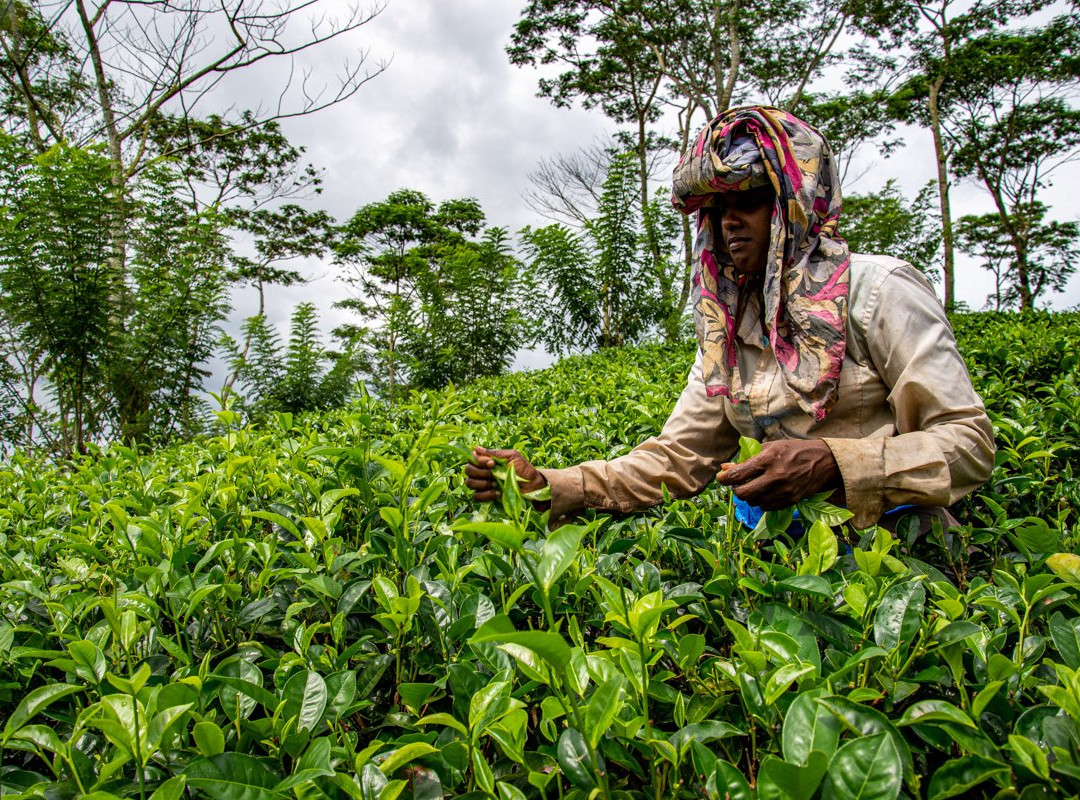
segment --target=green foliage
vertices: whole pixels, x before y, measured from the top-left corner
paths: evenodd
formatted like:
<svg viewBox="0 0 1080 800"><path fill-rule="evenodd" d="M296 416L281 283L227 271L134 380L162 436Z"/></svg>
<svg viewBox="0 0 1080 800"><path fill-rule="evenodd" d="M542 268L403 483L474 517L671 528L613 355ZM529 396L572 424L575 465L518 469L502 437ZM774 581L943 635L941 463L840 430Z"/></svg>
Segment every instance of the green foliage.
<svg viewBox="0 0 1080 800"><path fill-rule="evenodd" d="M936 265L941 243L940 223L932 213L933 183L924 187L913 201L907 202L897 187L895 180L890 179L880 191L844 197L841 221L841 233L854 252L885 254L905 260L933 277L937 272Z"/></svg>
<svg viewBox="0 0 1080 800"><path fill-rule="evenodd" d="M532 341L533 322L527 318L525 309L535 302L534 290L521 262L514 256L505 228L487 228L479 241L461 241L438 248L429 268L418 279L420 300L419 324L409 331L404 347L412 364L411 382L417 387L441 387L450 383L463 384L481 377L501 374L509 368L519 347Z"/></svg>
<svg viewBox="0 0 1080 800"><path fill-rule="evenodd" d="M4 137L4 161L10 165L4 182L0 226L0 286L3 290L2 311L13 336L7 347L26 354L23 358L40 363L39 371L49 378L62 419L71 421L59 431L63 450L81 447L95 424L91 399L106 382L104 356L114 343L109 311L118 293L120 281L107 231L117 212L117 201L108 189L110 165L99 150L58 146L32 160L8 137Z"/></svg>
<svg viewBox="0 0 1080 800"><path fill-rule="evenodd" d="M296 283L302 276L284 262L325 252L329 216L292 205L275 208L275 201L319 190L319 174L281 132L280 119L309 114L352 96L374 73L356 63L346 70L335 91L306 93L291 103L288 84L271 108L197 116L191 109L205 107L207 94L233 73L308 51L361 27L381 10L354 8L336 20L294 27L310 7L248 3L242 15L216 4L150 5L133 14L109 3L89 10L78 4L52 8L36 0L6 4L0 32L0 126L4 136L4 181L19 183L28 167L42 174L50 163L76 163L82 145L94 164L81 176L61 178L54 168L51 207L71 211L70 234L96 204L100 221L78 247L49 258L66 261L70 313L52 327L49 347L42 347L40 331L46 306L59 298L59 274L32 302L38 323L29 326L25 315L0 319L3 335L2 445L36 443L64 453L112 437L152 444L199 431L205 419L202 381L217 323L226 310L225 277L256 285L262 313L265 285ZM24 195L22 211L45 214L39 222L27 217L22 244L4 243L9 255L49 227L48 212ZM229 228L253 240L254 255L231 253L222 232ZM94 303L98 274L108 271L106 302ZM86 323L83 353L76 352L75 332L59 329ZM26 283L4 264L7 281ZM19 256L23 272L41 266Z"/></svg>
<svg viewBox="0 0 1080 800"><path fill-rule="evenodd" d="M1075 13L1059 16L1040 28L991 32L970 41L952 53L954 79L946 86L945 102L954 119L951 129L955 151L952 161L955 174L977 180L993 199L998 219L986 239L993 239L995 227L1011 247L1013 264L1009 281L1022 310L1032 310L1041 290L1064 281L1044 258L1048 239L1061 238L1041 223L1047 208L1037 200L1054 170L1073 159L1080 145L1080 108L1076 107L1074 88L1080 73L1080 18Z"/></svg>
<svg viewBox="0 0 1080 800"><path fill-rule="evenodd" d="M967 215L957 221L958 249L979 260L979 265L994 275L995 291L987 297L987 306L999 310L1024 306L1023 296L1026 292L1029 309L1049 292L1063 292L1069 279L1076 271L1076 263L1080 255L1080 224L1074 221L1044 221L1046 206L1037 202L1027 207L1013 209L1010 224L1023 232L1025 257L1023 264L1017 261L1013 237L999 214Z"/></svg>
<svg viewBox="0 0 1080 800"><path fill-rule="evenodd" d="M1000 2L989 0L966 4L948 0L911 4L928 23L927 29L910 40L914 70L887 104L897 118L929 126L934 138L944 242L946 308L953 306L953 236L948 194L952 178L972 179L990 195L998 220L996 227L1005 233L1012 250L1014 285L1021 309L1032 310L1036 298L1031 291L1039 270L1029 275L1028 259L1033 211L1054 170L1072 160L1080 143L1080 111L1075 106L1075 88L1080 62L1076 56L1080 38L1075 10L1042 22L1038 15L1050 4L1043 2ZM1020 27L1038 20L1042 25Z"/></svg>
<svg viewBox="0 0 1080 800"><path fill-rule="evenodd" d="M338 331L366 352L372 386L392 400L400 395L403 386L434 387L504 372L519 347L532 342L532 331L520 312L529 289L527 277L510 251L504 229L485 229L485 216L474 199L451 199L436 206L420 192L400 189L382 201L364 206L342 227L334 249L336 261L346 268L341 278L355 294L336 305L352 310L367 324Z"/></svg>
<svg viewBox="0 0 1080 800"><path fill-rule="evenodd" d="M329 351L320 341L315 307L309 303L301 303L293 311L288 346L283 346L264 316L258 315L245 321L243 332L247 346L246 351L241 351L236 343L226 338L223 344L230 355L231 368L238 379L241 396L237 408L247 413L251 419L264 420L276 412L298 413L335 408L343 404L350 392L361 365L351 349L341 352Z"/></svg>
<svg viewBox="0 0 1080 800"><path fill-rule="evenodd" d="M824 503L809 533L758 538L731 519L726 495L719 487L629 518L595 514L552 532L506 476L500 506L473 506L460 469L468 445L504 441L552 466L614 456L660 429L693 359L691 346L611 349L539 372L481 380L462 390L415 392L394 406L368 397L324 415L273 414L261 427L241 426L235 411L221 411L215 435L146 455L117 444L55 467L22 453L0 465L0 782L5 799L77 794L97 796L346 797L600 797L887 798L1049 793L1070 796L1080 791L1080 565L1078 392L1080 316L977 314L954 317L958 339L995 422L1000 456L990 484L959 509L962 527L915 541L910 529L850 531Z"/></svg>
<svg viewBox="0 0 1080 800"><path fill-rule="evenodd" d="M644 221L636 187L633 153L613 155L601 189L596 218L587 220L580 235L559 224L522 232L527 257L542 291L556 300L538 307L540 337L550 352L561 353L618 346L640 340L654 324L670 314L681 316L672 305L663 305L660 283L645 248ZM674 226L667 226L667 240L671 240ZM655 206L653 219L662 220Z"/></svg>
<svg viewBox="0 0 1080 800"><path fill-rule="evenodd" d="M202 431L205 413L200 394L218 335L218 325L227 312L227 246L222 230L224 221L213 212L195 213L178 197L176 173L166 168L147 169L139 186L140 193L126 216L130 228L126 274L119 291L104 308L114 322L114 352L100 354L109 366L109 414L113 424L98 435L110 433L127 441L160 442Z"/></svg>
<svg viewBox="0 0 1080 800"><path fill-rule="evenodd" d="M201 425L198 392L225 307L225 249L220 220L212 213L194 214L177 197L177 175L166 167L147 170L137 185L138 193L121 203L112 187L110 165L100 148L54 147L41 156L28 158L7 138L5 155L12 167L5 175L0 223L0 283L5 291L0 307L7 330L5 360L22 365L21 386L7 385L27 411L17 443L41 440L57 453L84 450L87 441L107 436L143 441L192 433ZM50 395L55 418L36 413L35 386L39 378ZM126 231L123 250L117 251L117 223Z"/></svg>

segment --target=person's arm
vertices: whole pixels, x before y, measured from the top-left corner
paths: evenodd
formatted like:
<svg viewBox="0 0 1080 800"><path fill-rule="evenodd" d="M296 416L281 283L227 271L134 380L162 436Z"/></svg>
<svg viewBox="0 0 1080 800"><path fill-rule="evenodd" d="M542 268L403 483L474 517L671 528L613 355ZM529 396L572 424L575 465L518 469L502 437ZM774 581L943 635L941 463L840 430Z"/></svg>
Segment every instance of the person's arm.
<svg viewBox="0 0 1080 800"><path fill-rule="evenodd" d="M565 469L538 469L551 487L550 520L554 523L584 507L623 512L635 511L660 503L663 498L662 487L666 486L671 496L681 498L697 494L713 481L721 464L732 457L738 447L738 434L724 413L724 399L706 397L699 353L682 394L659 435L649 439L624 456L608 461L590 461Z"/></svg>
<svg viewBox="0 0 1080 800"><path fill-rule="evenodd" d="M991 425L982 402L974 390L942 306L923 276L907 266L893 270L882 282L861 313L860 327L865 331L866 352L890 391L888 399L896 421L897 436L868 439L826 439L839 468L855 527L873 526L884 511L903 504L949 506L987 481L993 466L995 450Z"/></svg>

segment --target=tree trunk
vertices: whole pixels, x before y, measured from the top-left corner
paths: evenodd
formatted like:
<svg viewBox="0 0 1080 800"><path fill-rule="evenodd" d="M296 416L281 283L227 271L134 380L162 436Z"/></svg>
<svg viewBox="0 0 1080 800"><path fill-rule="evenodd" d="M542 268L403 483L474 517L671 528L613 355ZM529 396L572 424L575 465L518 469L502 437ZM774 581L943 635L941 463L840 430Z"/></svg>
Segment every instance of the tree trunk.
<svg viewBox="0 0 1080 800"><path fill-rule="evenodd" d="M739 36L738 25L739 1L735 1L729 11L728 22L728 32L727 45L730 51L730 63L726 80L721 91L718 95L716 114L726 111L730 106L741 65L741 41ZM714 40L714 47L720 44Z"/></svg>
<svg viewBox="0 0 1080 800"><path fill-rule="evenodd" d="M952 311L955 305L954 294L954 246L949 194L947 159L942 135L940 113L938 105L939 92L944 81L943 75L932 80L929 89L929 99L928 103L937 167L937 179L939 194L939 204L942 224L944 303L946 311Z"/></svg>
<svg viewBox="0 0 1080 800"><path fill-rule="evenodd" d="M76 6L86 39L87 48L92 65L107 141L107 149L111 166L111 180L117 201L111 233L117 281L121 297L116 298L122 301L126 289L123 285L126 243L126 220L123 211L123 204L125 197L125 170L123 162L122 143L110 94L110 89L93 23L90 19L83 0L76 0ZM122 302L117 311L123 321L126 304Z"/></svg>
<svg viewBox="0 0 1080 800"><path fill-rule="evenodd" d="M1023 224L1023 216L1010 214L1010 210L999 186L992 181L980 160L977 164L977 173L994 202L1003 229L1007 234L1015 255L1016 282L1021 311L1033 311L1034 301L1039 293L1039 287L1033 290L1031 273L1028 260L1030 237L1030 222ZM1018 218L1023 226L1023 230L1018 230Z"/></svg>
<svg viewBox="0 0 1080 800"><path fill-rule="evenodd" d="M676 341L681 331L682 314L688 302L692 285L694 246L693 231L689 215L681 214L680 224L682 237L682 254L683 266L679 297L675 311L669 320L669 327L674 329L674 338L668 341ZM682 149L684 153L688 150L691 134L690 126L693 113L692 104L687 104L685 121L680 132Z"/></svg>

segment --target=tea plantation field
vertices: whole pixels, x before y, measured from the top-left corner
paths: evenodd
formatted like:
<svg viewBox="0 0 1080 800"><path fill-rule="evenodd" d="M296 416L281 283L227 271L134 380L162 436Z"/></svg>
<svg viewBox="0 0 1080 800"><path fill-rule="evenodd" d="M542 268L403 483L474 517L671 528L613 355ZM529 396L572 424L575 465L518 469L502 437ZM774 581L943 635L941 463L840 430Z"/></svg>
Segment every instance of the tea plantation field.
<svg viewBox="0 0 1080 800"><path fill-rule="evenodd" d="M994 419L1000 455L991 482L957 510L963 529L915 541L908 530L850 532L840 511L818 501L802 509L812 525L805 536L759 535L732 523L728 497L718 489L626 519L596 514L548 535L542 518L508 485L499 507L471 505L460 468L473 444L515 446L550 467L618 455L660 428L684 381L692 349L648 347L567 360L552 369L417 396L391 410L368 398L332 414L244 428L226 411L214 437L147 455L115 445L62 469L22 455L0 465L0 793L4 798L279 799L499 798L820 798L1074 797L1080 788L1080 315L972 315L954 319L961 346Z"/></svg>

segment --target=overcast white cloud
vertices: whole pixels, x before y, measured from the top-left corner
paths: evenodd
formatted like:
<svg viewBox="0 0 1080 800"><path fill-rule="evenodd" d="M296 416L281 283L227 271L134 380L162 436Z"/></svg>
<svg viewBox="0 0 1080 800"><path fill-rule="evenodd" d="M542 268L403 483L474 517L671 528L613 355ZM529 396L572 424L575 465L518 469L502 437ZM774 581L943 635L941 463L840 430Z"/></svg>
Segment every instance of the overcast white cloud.
<svg viewBox="0 0 1080 800"><path fill-rule="evenodd" d="M391 0L383 13L359 30L315 52L306 66L328 83L346 60L355 62L361 47L368 51L369 63L391 58L389 68L347 101L310 117L286 121L285 129L294 143L304 146L312 163L324 169L324 193L309 201L343 220L364 203L375 201L402 187L418 189L436 201L465 196L478 197L491 223L514 229L539 221L520 198L538 158L576 149L615 131L600 112L556 108L536 95L537 72L510 66L504 50L523 3L512 0ZM861 176L846 191L871 191L893 176L911 196L934 175L929 135L914 130L903 151L886 161L867 151L849 174ZM325 331L347 318L331 306L344 293L329 262L305 265L312 282L299 288L270 288L269 309L272 320L283 327L295 303L305 300L315 302L323 313ZM281 78L269 70L247 76L242 89L233 85L231 102L239 107L275 102ZM1048 197L1058 216L1076 217L1075 185L1080 179L1080 164L1061 170ZM971 264L960 264L957 285L958 298L980 308L990 287L989 278ZM984 193L966 184L953 190L956 215L991 210ZM254 292L237 292L232 327L253 310ZM1059 308L1080 305L1079 277L1052 304Z"/></svg>

